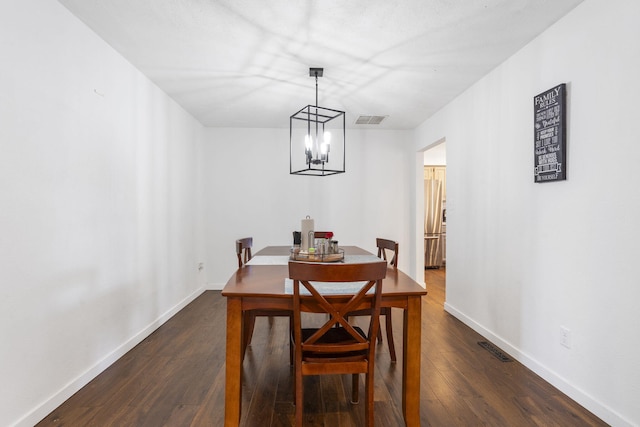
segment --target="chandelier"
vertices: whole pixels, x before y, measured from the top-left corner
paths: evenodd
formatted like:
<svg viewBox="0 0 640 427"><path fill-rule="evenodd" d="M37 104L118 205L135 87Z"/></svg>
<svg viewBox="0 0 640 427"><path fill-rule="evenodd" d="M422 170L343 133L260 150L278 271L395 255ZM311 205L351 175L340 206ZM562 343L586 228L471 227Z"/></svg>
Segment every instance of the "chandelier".
<svg viewBox="0 0 640 427"><path fill-rule="evenodd" d="M307 105L290 116L290 174L321 176L345 173L345 112L324 107L318 106L318 77L323 77L323 68L309 68L309 76L315 77L316 91L316 98L315 105Z"/></svg>

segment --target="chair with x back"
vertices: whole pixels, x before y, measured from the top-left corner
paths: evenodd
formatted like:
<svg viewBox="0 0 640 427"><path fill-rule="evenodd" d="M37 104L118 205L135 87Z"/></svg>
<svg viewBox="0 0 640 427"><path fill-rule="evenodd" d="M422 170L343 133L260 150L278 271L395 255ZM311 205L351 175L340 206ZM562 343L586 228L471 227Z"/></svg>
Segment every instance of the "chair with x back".
<svg viewBox="0 0 640 427"><path fill-rule="evenodd" d="M289 329L291 333L293 322L293 312L289 310L277 310L255 309L253 310L244 310L243 315L244 320L243 322L244 326L242 344L242 354L244 355L251 342L255 324L256 317L289 317ZM236 240L236 252L238 260L238 267L242 268L246 263L252 259L252 245L253 241L252 237L249 237ZM293 349L290 347L290 363L293 364Z"/></svg>
<svg viewBox="0 0 640 427"><path fill-rule="evenodd" d="M376 338L379 327L379 318L382 289L382 281L386 274L387 262L379 262L351 264L309 263L289 261L289 276L293 281L294 326L292 337L292 344L294 348L294 364L295 426L301 426L303 415L303 376L330 374L352 374L352 402L356 403L358 399L359 373L366 374L365 422L367 426L373 426L374 367ZM368 307L371 315L367 334L358 326L353 326L347 321L346 312ZM330 317L321 327L308 328L302 325L302 312L325 313Z"/></svg>
<svg viewBox="0 0 640 427"><path fill-rule="evenodd" d="M378 250L377 256L388 262L388 256L391 257L390 264L393 268L397 268L399 244L392 240L377 238L376 243ZM395 350L395 346L393 337L392 318L392 311L390 307L382 307L379 315L384 316L386 333L391 362L396 362L397 358ZM348 317L366 316L370 316L370 311L365 309L352 312L348 314ZM378 332L378 341L382 343L382 334L380 329ZM390 251L389 255L387 255L387 251Z"/></svg>

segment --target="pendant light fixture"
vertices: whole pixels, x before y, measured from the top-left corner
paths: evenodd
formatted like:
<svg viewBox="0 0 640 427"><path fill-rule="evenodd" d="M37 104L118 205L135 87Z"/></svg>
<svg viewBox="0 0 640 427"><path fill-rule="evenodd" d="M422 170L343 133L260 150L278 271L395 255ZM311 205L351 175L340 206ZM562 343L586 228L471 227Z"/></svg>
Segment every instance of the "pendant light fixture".
<svg viewBox="0 0 640 427"><path fill-rule="evenodd" d="M323 77L323 68L309 68L309 76L315 77L316 91L315 105L307 105L290 117L290 174L321 176L345 173L345 112L324 107L318 106L318 77Z"/></svg>

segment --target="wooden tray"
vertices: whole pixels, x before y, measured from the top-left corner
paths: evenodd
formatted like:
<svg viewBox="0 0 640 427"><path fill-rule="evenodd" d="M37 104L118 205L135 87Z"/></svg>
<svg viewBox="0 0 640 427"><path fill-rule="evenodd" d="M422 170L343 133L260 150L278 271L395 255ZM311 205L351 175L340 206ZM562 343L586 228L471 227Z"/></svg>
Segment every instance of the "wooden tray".
<svg viewBox="0 0 640 427"><path fill-rule="evenodd" d="M291 260L299 261L312 262L322 262L326 263L333 262L340 262L344 260L344 250L340 249L338 253L324 254L310 254L306 252L291 252L290 257Z"/></svg>

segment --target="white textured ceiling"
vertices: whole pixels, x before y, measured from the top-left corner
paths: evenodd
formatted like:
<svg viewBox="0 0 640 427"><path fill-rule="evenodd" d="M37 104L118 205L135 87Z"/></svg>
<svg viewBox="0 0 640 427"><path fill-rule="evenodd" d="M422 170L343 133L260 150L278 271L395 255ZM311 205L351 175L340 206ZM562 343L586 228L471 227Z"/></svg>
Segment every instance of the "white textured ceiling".
<svg viewBox="0 0 640 427"><path fill-rule="evenodd" d="M324 67L324 77L319 79L319 105L346 111L348 127L403 129L414 128L576 6L581 0L201 0L58 0L207 127L288 127L290 115L306 105L315 103L315 82L308 72L309 67ZM388 115L381 125L354 125L358 115Z"/></svg>

